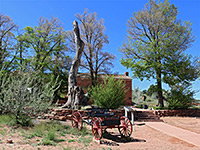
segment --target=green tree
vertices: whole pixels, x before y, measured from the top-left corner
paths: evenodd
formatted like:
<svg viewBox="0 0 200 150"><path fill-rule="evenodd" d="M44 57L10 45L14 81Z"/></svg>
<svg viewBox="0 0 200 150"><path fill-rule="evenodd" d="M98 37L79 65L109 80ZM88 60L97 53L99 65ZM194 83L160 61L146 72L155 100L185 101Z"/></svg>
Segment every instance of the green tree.
<svg viewBox="0 0 200 150"><path fill-rule="evenodd" d="M194 102L194 97L193 99L194 93L195 92L191 90L191 85L187 84L183 84L185 83L177 85L172 86L171 90L170 91L167 95L168 103L168 109L187 109L192 106L192 102Z"/></svg>
<svg viewBox="0 0 200 150"><path fill-rule="evenodd" d="M157 92L157 86L153 84L151 85L150 86L148 89L146 94L149 96L153 95L152 94Z"/></svg>
<svg viewBox="0 0 200 150"><path fill-rule="evenodd" d="M62 60L65 60L66 56L64 52L66 50L65 45L65 39L64 32L62 24L58 19L59 18L53 18L53 17L49 20L44 18L40 18L38 26L32 27L29 26L24 28L23 34L19 35L18 38L19 45L24 44L21 46L27 47L28 50L29 48L29 53L32 54L35 64L34 70L41 70L42 74L45 71L50 69L53 72L58 69L58 60L60 64L63 64ZM65 55L61 57L65 59L59 59L57 58L61 56L61 53ZM51 63L56 61L56 64Z"/></svg>
<svg viewBox="0 0 200 150"><path fill-rule="evenodd" d="M66 82L68 75L67 76L68 72L71 62L71 58L66 54L67 49L66 48L66 44L65 37L66 35L61 21L56 18L52 17L51 19L40 18L38 26L32 27L29 26L25 28L22 32L17 38L18 42L17 45L20 53L19 54L17 58L19 59L19 64L22 64L24 62L28 63L32 62L33 59L34 61L34 70L37 71L39 70L41 74L47 78L48 78L48 75L43 74L48 71L49 73L54 75L54 77L59 76L59 80L64 80L61 85L60 88L55 91L55 97L59 98L59 93L62 92L66 92L67 86L67 82ZM29 53L29 57L25 56L26 53ZM62 90L65 89L65 91Z"/></svg>
<svg viewBox="0 0 200 150"><path fill-rule="evenodd" d="M77 14L76 17L80 22L80 26L81 38L85 44L84 50L83 52L81 64L82 68L88 70L92 81L92 85L95 86L97 83L97 77L99 73L109 73L110 69L113 65L113 59L116 57L108 52L104 52L103 49L104 45L108 44L109 42L108 37L105 33L105 28L103 19L97 19L97 14L95 13L88 13L88 10L86 9L83 14ZM68 32L68 38L70 42L69 48L72 50L75 50L73 32Z"/></svg>
<svg viewBox="0 0 200 150"><path fill-rule="evenodd" d="M193 64L191 57L183 52L188 48L189 48L194 40L194 36L192 35L191 22L183 22L179 19L177 19L177 7L170 3L166 0L163 2L158 2L157 4L155 0L150 0L148 4L146 4L145 8L133 14L127 24L128 28L127 42L124 43L121 49L121 51L125 56L121 59L121 63L128 68L131 68L135 77L142 80L145 78L149 79L152 78L156 80L157 89L158 97L158 106L164 106L163 100L162 87L162 81L170 85L174 85L178 83L183 81L187 82L194 81L197 77L197 70Z"/></svg>

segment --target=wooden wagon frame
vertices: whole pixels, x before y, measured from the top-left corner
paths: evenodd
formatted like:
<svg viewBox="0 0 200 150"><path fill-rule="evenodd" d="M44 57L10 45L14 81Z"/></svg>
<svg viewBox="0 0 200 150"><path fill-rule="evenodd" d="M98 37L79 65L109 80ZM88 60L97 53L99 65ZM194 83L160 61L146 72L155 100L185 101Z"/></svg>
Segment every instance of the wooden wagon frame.
<svg viewBox="0 0 200 150"><path fill-rule="evenodd" d="M108 128L118 128L119 132L120 133L122 137L130 137L132 133L132 124L128 118L124 116L117 116L112 112L107 109L99 108L92 108L87 110L86 115L85 117L82 117L81 113L77 111L75 111L72 115L71 121L72 125L72 128L76 128L80 131L81 130L83 126L83 122L84 122L91 126L92 133L94 137L96 140L100 140L102 137L104 131Z"/></svg>

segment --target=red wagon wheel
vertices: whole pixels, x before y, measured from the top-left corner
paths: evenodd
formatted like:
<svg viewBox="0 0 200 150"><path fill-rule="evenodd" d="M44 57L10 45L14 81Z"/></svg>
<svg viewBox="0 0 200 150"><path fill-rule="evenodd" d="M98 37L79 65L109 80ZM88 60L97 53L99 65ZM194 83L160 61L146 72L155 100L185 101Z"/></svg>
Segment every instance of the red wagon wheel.
<svg viewBox="0 0 200 150"><path fill-rule="evenodd" d="M100 140L102 137L102 131L103 133L102 129L101 120L99 118L95 117L92 119L92 126L91 124L92 130L93 135L96 140Z"/></svg>
<svg viewBox="0 0 200 150"><path fill-rule="evenodd" d="M119 132L120 132L121 136L126 137L130 137L132 133L132 125L130 121L127 117L122 116L120 119L120 124L118 128Z"/></svg>
<svg viewBox="0 0 200 150"><path fill-rule="evenodd" d="M79 131L82 129L83 123L82 117L80 113L78 112L76 112L72 114L72 121L71 119L72 123L72 128L78 128Z"/></svg>

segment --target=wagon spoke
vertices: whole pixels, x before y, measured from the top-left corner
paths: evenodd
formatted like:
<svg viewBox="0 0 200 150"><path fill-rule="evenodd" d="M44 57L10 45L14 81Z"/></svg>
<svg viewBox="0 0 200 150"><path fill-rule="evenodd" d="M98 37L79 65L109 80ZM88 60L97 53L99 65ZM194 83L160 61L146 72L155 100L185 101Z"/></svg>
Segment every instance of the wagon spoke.
<svg viewBox="0 0 200 150"><path fill-rule="evenodd" d="M129 137L132 133L132 125L128 118L127 118L123 116L120 118L120 123L121 123L118 129L121 135L122 136Z"/></svg>
<svg viewBox="0 0 200 150"><path fill-rule="evenodd" d="M100 140L102 136L102 128L100 119L96 117L95 116L92 120L92 131L93 135L96 140Z"/></svg>
<svg viewBox="0 0 200 150"><path fill-rule="evenodd" d="M78 128L80 131L82 128L83 122L81 114L79 112L75 112L74 114L73 112L72 119L72 128Z"/></svg>
<svg viewBox="0 0 200 150"><path fill-rule="evenodd" d="M121 134L124 135L125 131L122 127L121 130Z"/></svg>

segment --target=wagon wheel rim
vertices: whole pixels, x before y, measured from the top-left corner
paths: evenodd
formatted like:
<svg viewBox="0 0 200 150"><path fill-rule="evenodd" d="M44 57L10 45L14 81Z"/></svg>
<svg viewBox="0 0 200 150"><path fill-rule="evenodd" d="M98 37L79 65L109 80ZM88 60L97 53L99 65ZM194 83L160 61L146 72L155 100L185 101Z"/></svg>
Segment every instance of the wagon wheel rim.
<svg viewBox="0 0 200 150"><path fill-rule="evenodd" d="M118 128L119 132L120 132L121 136L126 137L130 137L132 133L132 125L130 121L127 117L122 116L120 119L120 124Z"/></svg>
<svg viewBox="0 0 200 150"><path fill-rule="evenodd" d="M73 113L71 121L72 121L72 128L76 128L80 131L82 129L83 123L82 117L80 113L78 112L74 112L76 113Z"/></svg>
<svg viewBox="0 0 200 150"><path fill-rule="evenodd" d="M92 126L91 124L92 129L92 133L94 137L96 140L100 140L102 137L102 129L101 120L99 118L95 117L92 119Z"/></svg>

